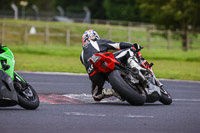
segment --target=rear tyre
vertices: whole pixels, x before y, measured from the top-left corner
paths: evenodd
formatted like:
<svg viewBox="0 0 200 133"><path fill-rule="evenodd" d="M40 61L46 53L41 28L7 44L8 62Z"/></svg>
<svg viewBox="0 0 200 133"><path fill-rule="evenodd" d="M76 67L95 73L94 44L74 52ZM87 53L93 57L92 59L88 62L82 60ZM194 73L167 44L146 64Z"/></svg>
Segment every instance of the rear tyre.
<svg viewBox="0 0 200 133"><path fill-rule="evenodd" d="M146 95L144 93L142 94L138 94L140 93L135 90L138 88L129 85L123 78L122 76L122 72L119 70L114 70L114 71L110 73L108 77L109 79L109 81L112 87L122 98L123 99L125 100L132 105L143 105L145 103L146 99Z"/></svg>
<svg viewBox="0 0 200 133"><path fill-rule="evenodd" d="M159 89L161 89L161 93L162 95L159 101L164 104L166 105L170 105L172 103L172 99L169 93L162 87Z"/></svg>

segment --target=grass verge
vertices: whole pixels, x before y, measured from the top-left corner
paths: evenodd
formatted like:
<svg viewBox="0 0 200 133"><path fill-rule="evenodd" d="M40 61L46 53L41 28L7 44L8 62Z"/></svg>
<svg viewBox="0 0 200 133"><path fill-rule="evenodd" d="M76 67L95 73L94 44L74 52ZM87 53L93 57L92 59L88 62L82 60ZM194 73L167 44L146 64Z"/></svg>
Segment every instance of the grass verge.
<svg viewBox="0 0 200 133"><path fill-rule="evenodd" d="M84 73L86 73L84 66L80 63L80 56L82 49L81 47L67 47L60 45L54 46L56 45L9 45L8 47L12 50L15 56L16 64L15 69L23 71L38 71L61 72ZM152 50L142 49L142 55L150 62L154 62L153 70L158 78L176 79L189 80L193 80L200 81L200 68L199 70L200 62L200 51L190 51L186 52L171 50L171 51L159 49Z"/></svg>

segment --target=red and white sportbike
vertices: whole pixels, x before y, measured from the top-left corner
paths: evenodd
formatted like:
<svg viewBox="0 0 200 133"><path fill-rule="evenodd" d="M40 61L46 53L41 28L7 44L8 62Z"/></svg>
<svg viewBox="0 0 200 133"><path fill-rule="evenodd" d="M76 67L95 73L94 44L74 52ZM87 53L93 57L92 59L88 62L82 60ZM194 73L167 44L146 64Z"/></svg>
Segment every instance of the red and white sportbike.
<svg viewBox="0 0 200 133"><path fill-rule="evenodd" d="M125 100L132 105L142 105L145 103L152 103L158 101L166 105L170 105L172 103L172 99L169 93L164 89L163 84L160 83L156 78L152 70L152 67L153 63L149 63L145 60L141 58L137 58L136 56L132 57L133 61L138 65L133 66L132 68L128 65L123 64L115 58L114 54L109 52L105 52L107 53L97 53L92 56L89 60L91 64L92 64L95 71L98 72L104 73L107 77L108 81L111 85L114 90L119 94L121 98Z"/></svg>

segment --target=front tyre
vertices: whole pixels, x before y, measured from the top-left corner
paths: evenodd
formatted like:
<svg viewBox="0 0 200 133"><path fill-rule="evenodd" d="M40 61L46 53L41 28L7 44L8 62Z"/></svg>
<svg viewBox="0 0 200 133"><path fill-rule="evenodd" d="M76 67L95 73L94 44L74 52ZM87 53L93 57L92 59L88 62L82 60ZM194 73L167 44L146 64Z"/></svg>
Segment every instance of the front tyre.
<svg viewBox="0 0 200 133"><path fill-rule="evenodd" d="M32 87L32 86L27 84L25 89L24 89L20 91L18 89L17 93L18 99L18 104L22 107L29 110L34 110L38 108L39 104L39 98L36 92Z"/></svg>
<svg viewBox="0 0 200 133"><path fill-rule="evenodd" d="M129 103L132 105L143 105L145 103L146 99L146 95L142 94L138 94L140 93L136 91L137 88L133 86L130 86L124 79L122 75L122 72L119 70L114 70L114 71L110 73L108 77L109 79L109 81L112 87L122 98L123 99L124 99Z"/></svg>
<svg viewBox="0 0 200 133"><path fill-rule="evenodd" d="M160 87L161 93L161 97L159 101L164 104L166 105L170 105L172 103L172 99L170 94L166 91L164 87Z"/></svg>

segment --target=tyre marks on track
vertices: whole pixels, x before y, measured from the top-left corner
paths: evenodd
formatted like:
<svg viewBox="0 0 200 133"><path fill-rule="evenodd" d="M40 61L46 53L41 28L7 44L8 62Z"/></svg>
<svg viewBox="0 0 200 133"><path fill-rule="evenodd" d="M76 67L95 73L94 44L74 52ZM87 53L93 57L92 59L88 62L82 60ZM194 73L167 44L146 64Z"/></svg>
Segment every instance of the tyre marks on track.
<svg viewBox="0 0 200 133"><path fill-rule="evenodd" d="M55 104L77 104L84 103L80 100L79 100L71 98L58 94L39 94L39 98L42 103Z"/></svg>
<svg viewBox="0 0 200 133"><path fill-rule="evenodd" d="M91 95L92 94L63 94L65 95L61 94L39 94L38 93L39 97L41 103L52 104L75 104L92 103L96 103L93 99ZM110 97L110 98L103 99L101 102L105 103L108 102L121 102L120 100L114 97Z"/></svg>

